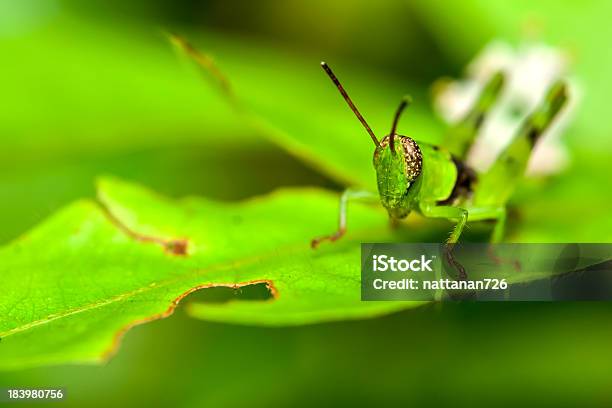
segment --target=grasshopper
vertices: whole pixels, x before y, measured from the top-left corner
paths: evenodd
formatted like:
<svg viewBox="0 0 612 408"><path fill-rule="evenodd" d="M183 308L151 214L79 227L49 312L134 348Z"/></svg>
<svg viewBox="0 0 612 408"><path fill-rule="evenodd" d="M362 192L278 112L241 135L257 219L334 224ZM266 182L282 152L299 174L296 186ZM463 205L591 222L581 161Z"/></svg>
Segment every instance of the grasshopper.
<svg viewBox="0 0 612 408"><path fill-rule="evenodd" d="M449 131L443 143L444 147L418 142L407 136L397 134L396 129L402 113L412 100L409 96L404 96L395 113L390 133L379 140L353 102L329 66L323 61L321 65L375 144L373 163L376 173L378 193L350 188L344 191L340 197L338 229L334 233L316 238L311 241L311 246L316 249L322 241L337 241L347 232L347 205L350 200L378 199L387 212L392 222L403 219L414 211L428 218L444 218L456 222L446 243L451 246L458 241L467 222L490 220L495 222L490 241L499 242L503 237L507 215L506 204L525 172L530 154L537 141L558 115L568 99L567 84L562 80L558 80L550 86L544 99L525 121L517 134L488 170L478 175L464 164L465 157L482 124L487 112L493 105L504 83L504 75L500 72L495 73L483 88L473 107L465 117Z"/></svg>
<svg viewBox="0 0 612 408"><path fill-rule="evenodd" d="M373 162L377 178L378 193L350 188L344 191L340 197L338 229L334 233L316 238L311 241L311 247L316 248L322 241L336 241L346 234L347 226L347 206L349 201L361 199L379 200L393 223L406 217L413 211L429 218L443 218L455 221L455 225L447 241L449 248L458 241L467 222L490 220L495 222L490 242L499 242L503 237L506 218L506 204L525 172L531 151L540 137L553 122L568 100L567 84L561 79L550 86L543 101L525 121L515 137L487 171L478 174L463 162L488 112L494 104L503 86L505 76L500 72L495 73L483 88L471 110L446 135L441 147L415 141L410 137L396 134L396 130L401 114L411 101L409 95L403 98L394 116L390 133L379 141L329 66L323 61L321 65L375 144ZM227 80L208 55L199 52L183 38L170 33L170 40L191 58L203 71L212 75L217 81L223 94L236 106L235 99ZM449 261L459 268L448 251Z"/></svg>

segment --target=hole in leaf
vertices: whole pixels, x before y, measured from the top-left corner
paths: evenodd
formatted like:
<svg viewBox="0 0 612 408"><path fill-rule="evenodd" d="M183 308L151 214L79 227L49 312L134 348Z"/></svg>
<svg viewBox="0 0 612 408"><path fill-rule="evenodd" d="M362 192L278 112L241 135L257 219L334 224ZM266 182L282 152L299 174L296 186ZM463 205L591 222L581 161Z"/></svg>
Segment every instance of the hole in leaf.
<svg viewBox="0 0 612 408"><path fill-rule="evenodd" d="M205 288L196 291L187 296L183 303L195 302L208 303L225 303L231 301L261 301L270 300L274 298L271 290L266 282L261 282L234 288L225 286Z"/></svg>

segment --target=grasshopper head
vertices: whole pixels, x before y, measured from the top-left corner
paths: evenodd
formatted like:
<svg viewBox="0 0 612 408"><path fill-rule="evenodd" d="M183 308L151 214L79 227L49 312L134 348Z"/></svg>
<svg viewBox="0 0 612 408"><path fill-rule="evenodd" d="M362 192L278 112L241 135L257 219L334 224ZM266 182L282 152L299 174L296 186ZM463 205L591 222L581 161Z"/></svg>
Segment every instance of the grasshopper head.
<svg viewBox="0 0 612 408"><path fill-rule="evenodd" d="M410 187L415 187L422 168L422 154L416 142L408 137L395 134L383 138L374 153L373 161L377 177L377 183L382 205L386 208L392 218L402 218L408 215L414 196L415 190Z"/></svg>
<svg viewBox="0 0 612 408"><path fill-rule="evenodd" d="M322 61L321 65L370 136L376 147L374 154L374 165L377 175L378 188L382 204L392 218L402 218L408 215L418 190L417 184L422 166L422 156L418 145L409 137L397 135L396 130L399 119L403 110L412 101L409 96L404 97L395 114L390 134L379 142L374 133L330 68L326 63Z"/></svg>

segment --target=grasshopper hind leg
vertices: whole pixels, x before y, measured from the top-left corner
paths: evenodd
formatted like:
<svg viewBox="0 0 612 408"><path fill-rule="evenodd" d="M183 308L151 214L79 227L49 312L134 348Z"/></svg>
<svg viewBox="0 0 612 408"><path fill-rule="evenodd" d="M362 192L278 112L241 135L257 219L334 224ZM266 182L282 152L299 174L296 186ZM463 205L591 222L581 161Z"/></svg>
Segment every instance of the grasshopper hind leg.
<svg viewBox="0 0 612 408"><path fill-rule="evenodd" d="M485 84L469 112L468 111L462 120L461 120L450 129L446 136L443 144L452 154L461 159L465 159L487 116L495 105L502 90L505 80L504 72L498 71L491 76Z"/></svg>
<svg viewBox="0 0 612 408"><path fill-rule="evenodd" d="M524 122L518 133L507 147L501 153L493 164L487 171L480 175L474 193L474 206L478 207L495 204L506 203L515 190L519 182L523 177L529 161L534 146L550 126L566 104L568 99L567 87L564 81L558 81L550 87L543 101L530 115Z"/></svg>

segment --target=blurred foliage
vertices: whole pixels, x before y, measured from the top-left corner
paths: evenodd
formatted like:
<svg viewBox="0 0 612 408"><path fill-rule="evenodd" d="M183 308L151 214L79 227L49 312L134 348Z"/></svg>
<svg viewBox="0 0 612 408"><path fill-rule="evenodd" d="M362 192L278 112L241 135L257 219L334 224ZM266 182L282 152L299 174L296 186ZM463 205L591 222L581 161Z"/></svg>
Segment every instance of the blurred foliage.
<svg viewBox="0 0 612 408"><path fill-rule="evenodd" d="M487 40L496 37L518 43L522 41L542 41L561 48L569 54L572 67L583 89L580 111L573 128L566 138L571 147L593 152L612 148L612 140L609 136L612 126L612 122L605 119L607 112L607 103L612 87L612 78L609 74L609 68L612 64L612 54L606 52L612 33L612 28L607 22L612 12L612 3L602 0L564 3L562 7L556 2L550 0L505 2L494 2L483 0L469 0L465 2L427 2L416 0L423 5L419 9L426 20L430 22L431 33L436 36L448 57L465 64Z"/></svg>
<svg viewBox="0 0 612 408"><path fill-rule="evenodd" d="M420 114L408 112L401 129L410 136L431 129L424 137L439 137L435 119L427 112L426 94L431 80L441 75L457 75L474 54L492 38L514 39L534 38L567 48L574 57L574 67L585 93L578 115L566 138L573 155L573 166L558 178L527 182L514 198L508 238L520 241L610 241L610 121L607 114L607 98L611 91L609 1L570 2L415 1L254 2L142 0L128 2L25 0L0 3L0 44L4 57L0 66L3 106L0 112L0 242L12 239L75 198L94 194L93 181L98 174L110 173L129 178L171 196L196 195L225 199L244 198L288 185L314 185L339 188L327 175L307 167L262 138L234 115L221 99L178 63L162 32L166 28L190 35L201 48L209 49L254 105L292 131L304 125L300 148L314 148L336 163L337 156L355 154L356 181L368 183L369 141L317 64L325 58L335 69L376 131L386 131L399 96L406 92L415 93ZM610 337L608 304L466 304L424 308L374 320L278 329L256 328L198 322L177 316L138 328L126 336L124 350L106 366L33 369L0 375L1 384L32 386L67 386L67 406L146 404L151 406L252 405L337 405L341 402L357 405L409 402L416 404L493 405L501 400L522 405L527 397L542 405L610 405L608 366ZM340 151L323 151L326 146L338 148L336 137L344 138ZM227 297L242 299L240 291Z"/></svg>
<svg viewBox="0 0 612 408"><path fill-rule="evenodd" d="M1 383L16 386L65 386L69 397L61 404L72 407L93 406L98 407L134 405L156 406L221 406L225 407L316 406L329 407L348 404L355 406L413 405L418 406L497 406L501 405L554 407L565 406L607 406L611 403L609 391L609 344L612 332L607 322L612 312L609 303L493 303L433 305L377 319L285 328L262 328L201 322L187 317L180 309L172 317L134 328L124 339L121 352L105 366L69 366L21 371L0 375Z"/></svg>
<svg viewBox="0 0 612 408"><path fill-rule="evenodd" d="M116 0L95 3L72 0L64 3L70 10L99 20L101 15L115 22L150 25L152 21L159 26L198 29L207 28L243 38L248 37L247 43L252 42L273 44L286 50L293 49L304 55L313 55L314 61L332 56L353 61L355 65L385 67L396 76L409 77L428 83L443 74L448 74L447 67L449 60L441 51L429 32L430 28L425 25L414 2L389 0L374 2L366 0L342 1L311 0L307 2L300 0L277 1L273 0L262 0L255 2L246 2L238 0L222 1L174 0L158 0L154 2L141 0L127 2ZM421 60L414 59L417 55L425 58Z"/></svg>

